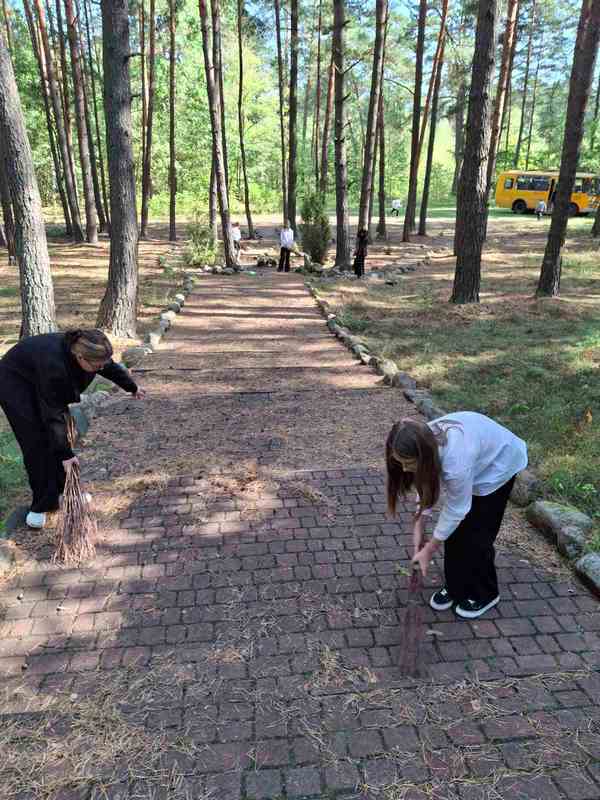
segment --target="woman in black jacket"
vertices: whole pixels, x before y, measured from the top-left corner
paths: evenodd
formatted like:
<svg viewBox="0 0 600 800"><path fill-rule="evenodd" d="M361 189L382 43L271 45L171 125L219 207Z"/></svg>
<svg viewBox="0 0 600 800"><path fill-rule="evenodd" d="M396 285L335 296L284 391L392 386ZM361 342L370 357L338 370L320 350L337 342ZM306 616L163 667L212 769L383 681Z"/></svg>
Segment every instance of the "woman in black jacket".
<svg viewBox="0 0 600 800"><path fill-rule="evenodd" d="M79 402L81 394L98 374L140 399L146 394L137 386L126 369L112 360L112 345L103 332L91 329L45 334L23 338L0 359L0 406L4 411L21 449L33 497L31 507L26 519L28 526L38 529L45 527L46 513L57 510L64 487L66 472L77 460L68 441L67 428L68 404Z"/></svg>

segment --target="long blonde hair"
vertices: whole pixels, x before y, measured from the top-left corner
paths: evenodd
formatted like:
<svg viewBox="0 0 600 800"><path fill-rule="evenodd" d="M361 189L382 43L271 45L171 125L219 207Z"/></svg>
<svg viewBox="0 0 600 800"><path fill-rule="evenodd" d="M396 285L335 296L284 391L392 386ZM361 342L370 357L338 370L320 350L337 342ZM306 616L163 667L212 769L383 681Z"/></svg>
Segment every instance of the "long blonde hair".
<svg viewBox="0 0 600 800"><path fill-rule="evenodd" d="M410 419L405 419L393 425L386 442L387 490L387 505L391 514L396 515L398 496L406 497L412 487L417 490L420 500L419 516L424 509L433 507L439 500L441 467L436 435L426 424ZM400 459L416 460L416 471L411 472L404 470Z"/></svg>

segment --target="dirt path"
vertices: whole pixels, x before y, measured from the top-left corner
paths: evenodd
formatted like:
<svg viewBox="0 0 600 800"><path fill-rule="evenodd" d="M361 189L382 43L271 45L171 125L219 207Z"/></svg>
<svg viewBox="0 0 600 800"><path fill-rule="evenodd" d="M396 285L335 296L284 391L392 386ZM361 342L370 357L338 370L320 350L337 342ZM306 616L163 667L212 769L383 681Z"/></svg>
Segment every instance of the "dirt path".
<svg viewBox="0 0 600 800"><path fill-rule="evenodd" d="M435 569L422 598L426 632L419 679L401 675L409 550L408 515L393 523L384 515L382 445L392 420L413 412L398 390L386 388L331 337L297 275L283 276L268 270L256 276L204 277L161 347L136 374L150 395L143 405L120 396L94 425L82 455L103 530L95 562L83 569L59 569L48 563L49 540L27 538L30 557L1 592L0 671L5 682L0 737L0 780L5 800L118 800L223 800L368 798L456 800L513 797L541 800L600 798L599 629L598 603L582 586L533 564L522 552L503 550L498 558L503 602L481 621L458 621L451 612L435 615L424 603L440 574Z"/></svg>

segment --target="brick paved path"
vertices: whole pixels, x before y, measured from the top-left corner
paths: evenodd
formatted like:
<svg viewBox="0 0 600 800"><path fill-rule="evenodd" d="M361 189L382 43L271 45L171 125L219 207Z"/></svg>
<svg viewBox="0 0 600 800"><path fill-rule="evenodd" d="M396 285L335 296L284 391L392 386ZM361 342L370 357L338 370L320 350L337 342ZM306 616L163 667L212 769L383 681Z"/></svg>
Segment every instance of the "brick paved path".
<svg viewBox="0 0 600 800"><path fill-rule="evenodd" d="M48 547L41 547L1 593L0 666L4 689L0 727L0 795L4 799L219 800L374 798L389 800L516 798L525 800L600 799L600 620L598 601L576 582L554 578L514 551L499 554L502 603L479 622L458 621L451 612L435 615L421 598L426 632L419 679L401 675L409 538L408 518L392 524L384 514L381 444L392 419L411 412L395 390L385 388L331 338L297 277L266 274L259 278L206 279L191 298L162 349L141 370L150 398L143 406L121 398L94 427L83 456L104 530L96 561L85 569L58 569L47 562ZM440 582L437 569L427 588Z"/></svg>

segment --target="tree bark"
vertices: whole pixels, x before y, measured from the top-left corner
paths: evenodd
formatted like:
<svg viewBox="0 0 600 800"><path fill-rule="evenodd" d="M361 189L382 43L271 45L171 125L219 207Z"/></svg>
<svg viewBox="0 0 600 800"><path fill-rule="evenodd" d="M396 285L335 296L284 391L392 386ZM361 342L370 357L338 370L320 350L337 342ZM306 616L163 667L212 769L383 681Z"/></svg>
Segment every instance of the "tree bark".
<svg viewBox="0 0 600 800"><path fill-rule="evenodd" d="M501 120L503 119L506 96L516 36L519 0L508 0L507 15L499 75L492 117L492 126L487 175L487 186L488 200L495 173L496 161L501 131Z"/></svg>
<svg viewBox="0 0 600 800"><path fill-rule="evenodd" d="M438 59L436 75L432 98L430 128L428 147L419 221L419 235L424 236L427 234L427 218L430 186L433 163L433 159L437 124L439 96L441 79L444 63L445 40L446 38L444 33Z"/></svg>
<svg viewBox="0 0 600 800"><path fill-rule="evenodd" d="M451 190L451 194L455 196L458 190L458 183L462 167L464 152L464 117L467 95L467 87L465 82L461 81L458 88L455 115L455 145L454 152L455 166Z"/></svg>
<svg viewBox="0 0 600 800"><path fill-rule="evenodd" d="M378 193L379 219L376 231L378 239L387 239L386 206L385 171L385 135L384 112L384 94L383 90L384 86L382 81L382 85L379 99L378 118L379 167L379 182Z"/></svg>
<svg viewBox="0 0 600 800"><path fill-rule="evenodd" d="M238 0L238 44L239 66L238 120L240 143L240 150L244 189L244 199L249 239L255 239L255 233L251 214L249 188L247 172L246 157L244 139L243 89L244 69L242 23L244 8L243 0Z"/></svg>
<svg viewBox="0 0 600 800"><path fill-rule="evenodd" d="M441 20L432 67L426 100L423 110L419 140L418 153L418 160L419 164L426 132L430 107L432 100L439 62L446 34L446 22L448 11L449 0L442 0Z"/></svg>
<svg viewBox="0 0 600 800"><path fill-rule="evenodd" d="M8 184L7 171L7 165L5 165L5 158L0 148L0 200L3 215L5 244L7 251L9 265L13 265L17 263L16 257L15 226L12 205Z"/></svg>
<svg viewBox="0 0 600 800"><path fill-rule="evenodd" d="M523 137L527 96L533 43L533 39L537 7L536 0L532 0L530 24L529 29L528 45L526 59L524 79L519 128L513 164L514 169L519 168L520 154Z"/></svg>
<svg viewBox="0 0 600 800"><path fill-rule="evenodd" d="M61 156L67 198L71 219L73 240L80 243L84 240L73 174L71 170L71 161L66 138L62 108L59 90L54 69L52 54L45 22L45 15L41 0L34 0L45 59L46 71L49 91L53 109L58 143Z"/></svg>
<svg viewBox="0 0 600 800"><path fill-rule="evenodd" d="M278 0L274 0L278 71L279 107L280 134L281 140L281 168L282 176L281 180L283 215L283 223L288 219L286 149L284 115L285 110L284 89L284 78L281 35L280 4Z"/></svg>
<svg viewBox="0 0 600 800"><path fill-rule="evenodd" d="M451 302L456 303L479 302L479 296L482 250L487 224L487 163L490 145L492 104L490 94L496 50L497 26L497 0L479 0L476 34L468 112L464 160L458 190L455 237L455 249L457 256L455 276Z"/></svg>
<svg viewBox="0 0 600 800"><path fill-rule="evenodd" d="M213 144L213 156L215 176L221 221L226 267L237 268L237 262L231 229L227 190L225 179L220 109L219 86L219 80L215 72L210 42L209 21L206 0L199 0L199 6L208 101L210 113ZM218 0L211 0L213 23L215 18L215 10Z"/></svg>
<svg viewBox="0 0 600 800"><path fill-rule="evenodd" d="M147 67L146 46L146 27L145 0L140 0L138 12L138 22L140 46L140 68L142 104L141 125L141 171L143 175L146 158L145 154L146 142L148 96L146 74Z"/></svg>
<svg viewBox="0 0 600 800"><path fill-rule="evenodd" d="M320 183L319 173L321 149L320 146L320 124L321 102L321 81L322 59L321 55L322 49L322 0L319 0L318 14L317 43L316 81L315 102L314 125L314 148L312 157L314 161L315 189L318 192Z"/></svg>
<svg viewBox="0 0 600 800"><path fill-rule="evenodd" d="M71 58L73 89L75 104L75 113L84 196L86 216L86 238L88 243L95 244L98 240L98 233L93 181L86 117L85 101L81 60L81 51L79 41L73 0L64 0L68 35Z"/></svg>
<svg viewBox="0 0 600 800"><path fill-rule="evenodd" d="M85 12L88 50L89 69L91 82L91 87L94 117L94 126L97 145L97 154L100 176L102 195L102 202L105 219L106 229L108 230L110 226L109 209L109 203L106 182L105 167L100 130L94 63L94 54L97 65L99 60L95 47L92 47L91 29L90 22L90 15L88 11L88 0L83 0Z"/></svg>
<svg viewBox="0 0 600 800"><path fill-rule="evenodd" d="M213 150L209 189L209 226L211 230L213 245L215 252L218 245L218 202L215 163L214 148Z"/></svg>
<svg viewBox="0 0 600 800"><path fill-rule="evenodd" d="M416 198L417 189L419 149L421 102L423 63L425 31L427 6L427 0L419 0L419 10L415 69L415 84L413 100L411 155L409 174L409 184L402 239L403 242L409 242L411 234L415 226Z"/></svg>
<svg viewBox="0 0 600 800"><path fill-rule="evenodd" d="M116 336L134 338L136 333L138 293L138 238L134 158L132 144L131 90L129 65L130 59L128 0L101 0L104 77L104 102L110 195L110 257L107 287L99 309L98 326L106 329Z"/></svg>
<svg viewBox="0 0 600 800"><path fill-rule="evenodd" d="M387 22L388 4L387 0L376 0L376 25L370 93L365 140L358 226L359 231L369 226L369 212L373 182L375 150L375 144L377 129L377 120L382 79L384 51L385 29Z"/></svg>
<svg viewBox="0 0 600 800"><path fill-rule="evenodd" d="M143 171L142 176L141 218L140 239L145 240L148 236L149 201L151 192L152 154L153 127L154 113L155 87L156 59L156 23L155 0L150 0L149 19L149 43L148 66L148 100L146 134Z"/></svg>
<svg viewBox="0 0 600 800"><path fill-rule="evenodd" d="M176 241L177 237L176 226L176 203L177 185L175 133L176 89L176 0L169 0L169 32L170 36L169 55L169 188L170 192L169 213L169 241Z"/></svg>
<svg viewBox="0 0 600 800"><path fill-rule="evenodd" d="M332 47L335 76L334 82L335 102L335 165L336 187L336 253L335 264L339 269L347 270L351 268L350 257L349 222L347 190L346 122L345 63L345 43L346 13L345 0L333 0L333 7L334 13Z"/></svg>
<svg viewBox="0 0 600 800"><path fill-rule="evenodd" d="M595 148L595 141L597 133L598 120L600 109L600 75L598 78L594 104L593 121L591 126L590 149L593 152Z"/></svg>
<svg viewBox="0 0 600 800"><path fill-rule="evenodd" d="M328 188L328 166L329 144L331 120L333 112L334 92L334 73L333 48L332 50L328 79L328 87L322 138L321 143L321 164L319 178L319 189L322 195L326 195Z"/></svg>
<svg viewBox="0 0 600 800"><path fill-rule="evenodd" d="M291 0L290 30L290 71L289 94L289 134L288 138L289 146L288 171L288 216L290 224L296 234L297 231L296 214L297 200L296 196L297 188L297 99L298 77L298 53L299 47L298 24L298 0Z"/></svg>
<svg viewBox="0 0 600 800"><path fill-rule="evenodd" d="M55 31L50 0L46 0L46 6L51 36L55 50L58 43L60 58L60 65L59 72L61 79L58 84L61 89L61 97L65 131L70 161L70 168L74 185L77 192L77 185L75 161L75 152L73 144L71 111L71 107L66 49L66 41L62 16L61 0L55 0L57 29Z"/></svg>
<svg viewBox="0 0 600 800"><path fill-rule="evenodd" d="M584 119L591 88L600 37L600 0L583 0L576 40L571 74L560 170L554 208L537 290L537 296L557 296L560 290L561 268L562 262L561 253L566 235L572 191L574 186L584 129Z"/></svg>
<svg viewBox="0 0 600 800"><path fill-rule="evenodd" d="M22 109L7 43L3 32L0 32L0 127L1 157L4 163L11 200L15 215L16 251L19 268L22 311L21 335L27 336L49 332L56 328L54 297L41 201Z"/></svg>
<svg viewBox="0 0 600 800"><path fill-rule="evenodd" d="M9 52L12 56L13 50L13 38L9 15L8 12L6 0L2 0L2 4L3 14L6 32L6 38Z"/></svg>
<svg viewBox="0 0 600 800"><path fill-rule="evenodd" d="M525 170L529 170L529 165L531 149L531 144L533 131L533 127L537 97L538 82L541 60L541 46L538 55L533 84L532 97L528 130L525 164Z"/></svg>
<svg viewBox="0 0 600 800"><path fill-rule="evenodd" d="M215 72L215 79L218 83L219 107L221 122L221 131L222 141L223 161L225 180L225 186L229 203L229 170L224 101L224 87L222 63L223 63L222 54L221 20L220 5L220 0L213 2L211 1L211 5L213 36L213 61Z"/></svg>

